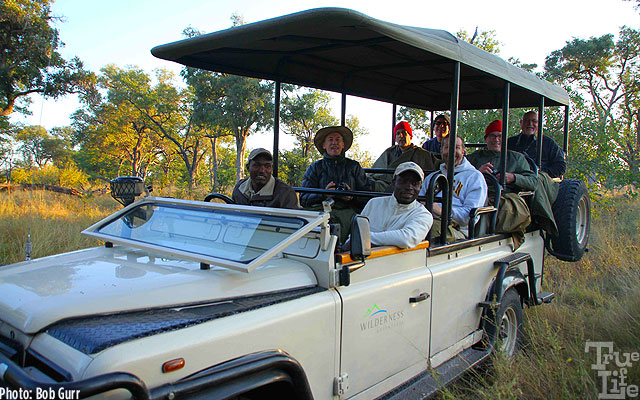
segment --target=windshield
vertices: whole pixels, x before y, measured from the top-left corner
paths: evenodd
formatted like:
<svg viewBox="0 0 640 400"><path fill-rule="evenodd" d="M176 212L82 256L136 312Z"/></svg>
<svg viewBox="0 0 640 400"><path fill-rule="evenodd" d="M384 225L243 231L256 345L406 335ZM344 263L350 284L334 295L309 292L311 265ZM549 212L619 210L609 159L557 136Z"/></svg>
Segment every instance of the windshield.
<svg viewBox="0 0 640 400"><path fill-rule="evenodd" d="M116 238L120 238L163 247L246 264L263 254L267 250L273 247L307 224L307 221L301 218L277 216L214 209L179 206L168 204L148 203L134 207L119 218L107 222L96 229L98 233Z"/></svg>

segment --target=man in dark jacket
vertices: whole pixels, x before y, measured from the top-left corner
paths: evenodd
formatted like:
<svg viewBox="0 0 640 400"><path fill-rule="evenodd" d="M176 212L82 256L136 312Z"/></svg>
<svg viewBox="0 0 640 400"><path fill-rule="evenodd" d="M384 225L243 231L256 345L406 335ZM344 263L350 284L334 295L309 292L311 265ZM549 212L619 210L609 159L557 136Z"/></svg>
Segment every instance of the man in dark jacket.
<svg viewBox="0 0 640 400"><path fill-rule="evenodd" d="M299 208L297 196L294 190L284 182L272 176L273 168L272 162L273 158L271 153L267 150L263 148L255 149L250 153L246 167L250 176L239 181L233 190L232 197L236 204L269 207L295 209Z"/></svg>
<svg viewBox="0 0 640 400"><path fill-rule="evenodd" d="M344 154L350 148L353 141L353 134L349 128L342 126L321 128L314 137L314 143L319 152L325 156L310 165L305 172L302 183L302 187L315 188L331 190L350 190L371 191L372 183L358 162L348 158ZM360 212L367 200L350 196L336 196L305 193L300 195L300 202L304 208L312 210L322 210L322 201L329 197L335 197L331 215L331 222L340 223L341 233L340 238L343 243L349 233L352 216Z"/></svg>
<svg viewBox="0 0 640 400"><path fill-rule="evenodd" d="M536 111L530 111L524 114L520 122L521 128L521 133L508 139L507 145L508 149L528 155L532 160L536 161L538 122L538 115ZM561 177L566 171L566 164L564 152L562 150L553 139L543 134L542 139L542 164L539 168L553 178Z"/></svg>

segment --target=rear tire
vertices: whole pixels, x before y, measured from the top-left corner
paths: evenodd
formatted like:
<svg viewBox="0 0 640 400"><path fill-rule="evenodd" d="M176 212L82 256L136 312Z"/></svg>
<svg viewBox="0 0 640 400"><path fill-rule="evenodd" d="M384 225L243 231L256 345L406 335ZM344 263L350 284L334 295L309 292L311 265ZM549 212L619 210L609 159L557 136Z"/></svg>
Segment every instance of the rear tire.
<svg viewBox="0 0 640 400"><path fill-rule="evenodd" d="M591 204L589 194L583 181L575 179L569 179L561 181L557 199L553 205L553 213L558 228L559 236L551 238L553 249L557 256L560 260L573 262L581 259L587 247L589 237L590 225L590 212Z"/></svg>

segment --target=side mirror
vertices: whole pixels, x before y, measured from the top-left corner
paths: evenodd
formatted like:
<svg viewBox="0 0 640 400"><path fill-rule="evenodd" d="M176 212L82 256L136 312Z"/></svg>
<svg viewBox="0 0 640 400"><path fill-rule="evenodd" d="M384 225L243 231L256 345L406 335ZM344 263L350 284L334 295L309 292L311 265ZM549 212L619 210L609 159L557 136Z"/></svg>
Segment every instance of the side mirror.
<svg viewBox="0 0 640 400"><path fill-rule="evenodd" d="M360 259L358 260L363 260L371 254L370 226L368 217L360 215L357 215L353 217L351 225L351 246L350 255L353 260Z"/></svg>
<svg viewBox="0 0 640 400"><path fill-rule="evenodd" d="M359 269L365 265L364 259L371 254L371 249L370 230L369 219L365 216L357 215L352 218L351 228L350 245L351 243L350 254L352 260L360 260L360 262L343 266L339 273L340 284L344 286L350 286L350 273Z"/></svg>

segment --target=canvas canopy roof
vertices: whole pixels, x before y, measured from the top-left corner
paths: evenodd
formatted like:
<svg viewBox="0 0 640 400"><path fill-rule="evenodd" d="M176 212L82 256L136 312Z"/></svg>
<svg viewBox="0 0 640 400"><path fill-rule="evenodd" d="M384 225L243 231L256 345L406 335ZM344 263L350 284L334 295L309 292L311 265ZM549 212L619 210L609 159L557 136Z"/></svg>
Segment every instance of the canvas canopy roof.
<svg viewBox="0 0 640 400"><path fill-rule="evenodd" d="M459 109L482 109L501 108L505 80L511 83L510 107L538 107L541 94L545 99L545 106L568 105L569 98L564 90L454 36L446 31L398 25L378 20L352 10L336 8L320 8L301 12L259 22L236 27L155 47L151 50L154 56L190 66L213 71L266 79L344 93L427 110L448 110L451 105L455 61L461 62Z"/></svg>

